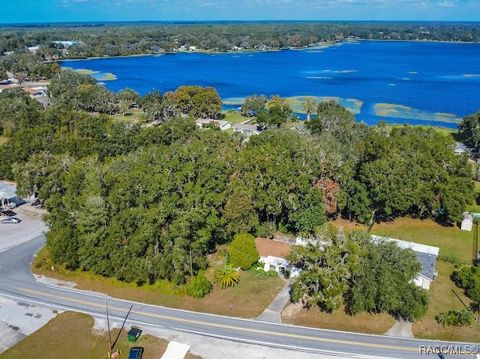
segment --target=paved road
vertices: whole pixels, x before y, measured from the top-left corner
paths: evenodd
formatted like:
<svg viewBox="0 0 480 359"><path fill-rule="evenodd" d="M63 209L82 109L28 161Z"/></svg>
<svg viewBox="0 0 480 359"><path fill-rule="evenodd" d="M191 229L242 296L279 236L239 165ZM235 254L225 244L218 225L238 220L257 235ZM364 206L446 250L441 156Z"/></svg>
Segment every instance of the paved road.
<svg viewBox="0 0 480 359"><path fill-rule="evenodd" d="M123 317L131 304L135 305L128 322L148 326L166 328L243 342L330 355L351 358L358 356L372 356L384 358L426 358L419 353L419 345L447 345L451 343L396 338L308 328L227 317L166 308L110 298L109 302L112 318L119 319ZM26 302L64 310L77 311L104 318L105 296L90 292L52 286L37 282L30 272L30 264L32 256L44 243L44 237L40 236L10 249L0 254L0 295ZM455 356L445 356L450 359Z"/></svg>

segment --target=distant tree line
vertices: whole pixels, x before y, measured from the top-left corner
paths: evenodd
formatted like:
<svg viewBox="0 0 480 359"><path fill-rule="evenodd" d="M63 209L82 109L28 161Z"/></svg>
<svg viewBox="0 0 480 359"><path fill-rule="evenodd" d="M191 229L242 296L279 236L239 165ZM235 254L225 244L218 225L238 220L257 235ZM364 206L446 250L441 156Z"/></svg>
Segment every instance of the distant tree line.
<svg viewBox="0 0 480 359"><path fill-rule="evenodd" d="M200 50L213 51L226 51L239 48L248 50L257 49L279 49L293 47L302 47L323 42L335 42L350 38L386 40L419 40L480 42L480 25L472 23L419 23L337 22L318 22L270 23L256 23L188 24L148 24L114 25L109 24L79 25L18 26L6 26L0 29L0 54L7 51L23 51L26 47L40 46L38 53L48 61L66 57L114 56L174 51L182 46L188 47L193 46ZM66 49L52 43L59 40L79 41Z"/></svg>

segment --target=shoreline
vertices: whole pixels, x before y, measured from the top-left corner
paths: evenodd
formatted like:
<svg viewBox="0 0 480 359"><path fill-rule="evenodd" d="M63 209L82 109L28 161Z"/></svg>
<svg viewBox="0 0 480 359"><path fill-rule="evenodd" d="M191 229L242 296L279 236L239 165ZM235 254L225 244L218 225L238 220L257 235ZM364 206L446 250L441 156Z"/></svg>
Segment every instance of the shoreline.
<svg viewBox="0 0 480 359"><path fill-rule="evenodd" d="M465 44L480 45L480 40L479 42L469 41L458 41L436 40L407 40L385 39L359 39L356 41L360 42L364 41L369 42L402 42L423 43L435 43L456 44Z"/></svg>
<svg viewBox="0 0 480 359"><path fill-rule="evenodd" d="M320 43L313 46L296 47L272 49L255 49L233 50L222 51L206 50L184 51L176 51L152 53L145 53L126 55L112 55L71 58L60 59L53 62L61 63L59 62L81 61L122 58L146 57L151 56L153 57L158 56L184 54L205 54L209 55L234 54L246 54L268 52L297 51L314 50L325 49L336 46L340 46L347 44L365 42L400 42L423 43L433 43L456 44L466 44L479 45L480 42L460 41L434 40L423 40L419 39L415 40L377 39L363 39L359 38L344 41L339 43L331 42Z"/></svg>

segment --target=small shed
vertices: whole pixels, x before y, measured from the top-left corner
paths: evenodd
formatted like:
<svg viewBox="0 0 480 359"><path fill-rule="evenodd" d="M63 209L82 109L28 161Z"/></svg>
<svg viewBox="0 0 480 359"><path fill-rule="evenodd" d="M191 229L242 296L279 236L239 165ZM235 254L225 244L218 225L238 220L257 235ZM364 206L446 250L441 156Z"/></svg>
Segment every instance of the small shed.
<svg viewBox="0 0 480 359"><path fill-rule="evenodd" d="M473 226L473 217L470 213L466 212L464 214L464 220L462 221L461 228L462 231L471 231Z"/></svg>

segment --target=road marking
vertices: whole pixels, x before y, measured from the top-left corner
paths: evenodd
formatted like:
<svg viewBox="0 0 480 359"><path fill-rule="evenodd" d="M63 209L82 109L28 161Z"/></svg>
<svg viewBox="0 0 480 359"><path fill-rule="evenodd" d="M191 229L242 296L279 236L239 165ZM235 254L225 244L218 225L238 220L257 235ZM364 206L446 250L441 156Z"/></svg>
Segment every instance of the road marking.
<svg viewBox="0 0 480 359"><path fill-rule="evenodd" d="M212 327L253 333L270 335L274 336L308 340L331 343L365 347L380 349L398 350L405 351L413 351L418 352L418 348L391 345L368 343L356 342L345 340L324 338L288 333L274 332L265 330L239 327L229 325L205 322L191 319L180 318L158 314L141 311L133 310L131 313L143 316L156 318L169 321L173 321ZM47 297L66 300L72 302L104 309L105 305L64 296L61 296L40 291L38 291L26 288L18 288L20 291ZM128 309L113 306L110 306L109 309L127 313Z"/></svg>

